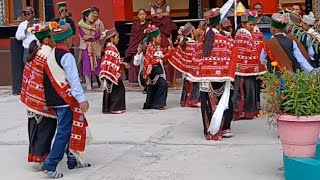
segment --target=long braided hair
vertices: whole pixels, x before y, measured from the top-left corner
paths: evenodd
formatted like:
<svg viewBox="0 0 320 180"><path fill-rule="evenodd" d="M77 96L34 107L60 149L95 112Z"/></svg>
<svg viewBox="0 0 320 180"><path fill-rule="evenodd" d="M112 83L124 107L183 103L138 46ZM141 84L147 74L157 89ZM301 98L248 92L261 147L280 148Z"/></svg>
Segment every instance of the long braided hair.
<svg viewBox="0 0 320 180"><path fill-rule="evenodd" d="M213 47L213 45L215 38L215 32L211 29L213 28L217 28L217 27L219 23L215 23L217 24L212 24L207 27L211 28L209 30L206 34L204 42L204 46L203 53L204 57L209 57Z"/></svg>

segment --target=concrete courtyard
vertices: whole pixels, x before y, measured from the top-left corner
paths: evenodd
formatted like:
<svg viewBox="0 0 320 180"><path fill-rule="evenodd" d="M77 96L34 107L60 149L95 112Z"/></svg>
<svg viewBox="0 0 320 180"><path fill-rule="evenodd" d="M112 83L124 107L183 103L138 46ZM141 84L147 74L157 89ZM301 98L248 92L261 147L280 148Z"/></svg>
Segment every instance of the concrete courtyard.
<svg viewBox="0 0 320 180"><path fill-rule="evenodd" d="M59 166L59 170L64 173L64 180L201 180L283 180L282 161L282 149L275 129L270 129L263 118L250 121L237 121L232 123L232 128L236 136L229 139L224 139L220 142L206 141L202 134L203 133L200 109L190 108L180 108L179 103L181 90L170 90L167 102L169 108L164 111L150 110L146 111L141 109L146 97L139 91L131 91L126 93L127 107L127 113L120 115L105 115L101 113L102 92L87 93L91 108L87 114L93 139L88 144L86 154L88 161L92 163L92 167L84 169L72 170L67 170L65 159ZM19 97L11 95L9 89L0 89L0 117L1 121L0 132L0 155L1 163L0 174L1 180L28 180L47 179L43 172L34 172L27 162L28 143L26 110L19 101Z"/></svg>

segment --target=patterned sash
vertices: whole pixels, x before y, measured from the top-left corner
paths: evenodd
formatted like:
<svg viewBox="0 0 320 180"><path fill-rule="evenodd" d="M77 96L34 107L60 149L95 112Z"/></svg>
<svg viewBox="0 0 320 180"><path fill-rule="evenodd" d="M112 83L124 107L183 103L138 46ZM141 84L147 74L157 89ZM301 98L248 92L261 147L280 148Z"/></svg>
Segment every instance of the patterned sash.
<svg viewBox="0 0 320 180"><path fill-rule="evenodd" d="M20 98L20 101L26 105L28 110L36 114L41 115L47 117L55 118L55 113L53 109L46 106L46 100L45 100L43 79L44 67L48 57L52 50L52 48L46 45L42 45L38 51L35 57L32 61L26 63L23 73L22 86Z"/></svg>

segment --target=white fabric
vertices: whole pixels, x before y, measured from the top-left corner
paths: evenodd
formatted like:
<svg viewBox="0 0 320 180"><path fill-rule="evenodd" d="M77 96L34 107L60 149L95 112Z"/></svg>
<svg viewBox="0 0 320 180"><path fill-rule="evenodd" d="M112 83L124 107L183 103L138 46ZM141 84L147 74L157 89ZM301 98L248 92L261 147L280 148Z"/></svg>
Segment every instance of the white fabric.
<svg viewBox="0 0 320 180"><path fill-rule="evenodd" d="M228 12L231 8L233 5L235 0L229 0L221 7L220 11L220 15L221 19L224 19Z"/></svg>
<svg viewBox="0 0 320 180"><path fill-rule="evenodd" d="M220 130L220 128L222 121L223 115L225 110L228 109L229 103L230 93L231 85L231 81L226 81L224 89L224 91L215 111L212 117L210 125L208 129L209 132L214 135L215 134Z"/></svg>
<svg viewBox="0 0 320 180"><path fill-rule="evenodd" d="M311 16L311 14L307 15L304 15L302 21L309 25L314 25L315 24L315 20L317 20L312 16L313 14Z"/></svg>
<svg viewBox="0 0 320 180"><path fill-rule="evenodd" d="M25 34L25 30L26 30L29 23L29 22L30 21L26 20L20 23L16 32L15 36L17 40L22 40L22 44L25 49L29 49L29 47L30 43L34 40L37 40L35 36L35 35L28 31Z"/></svg>

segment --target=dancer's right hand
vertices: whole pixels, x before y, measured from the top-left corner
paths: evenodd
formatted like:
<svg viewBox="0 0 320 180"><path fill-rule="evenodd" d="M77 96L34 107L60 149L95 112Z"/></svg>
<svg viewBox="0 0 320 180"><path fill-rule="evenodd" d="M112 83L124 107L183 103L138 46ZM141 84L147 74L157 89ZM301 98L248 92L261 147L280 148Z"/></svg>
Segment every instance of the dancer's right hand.
<svg viewBox="0 0 320 180"><path fill-rule="evenodd" d="M80 110L84 113L86 113L87 112L89 108L89 104L88 101L83 101L85 102L81 102L80 105Z"/></svg>

